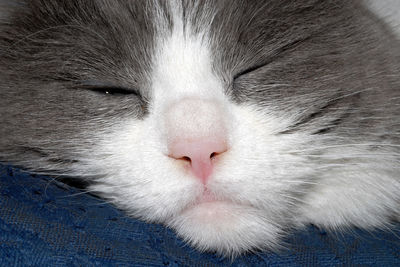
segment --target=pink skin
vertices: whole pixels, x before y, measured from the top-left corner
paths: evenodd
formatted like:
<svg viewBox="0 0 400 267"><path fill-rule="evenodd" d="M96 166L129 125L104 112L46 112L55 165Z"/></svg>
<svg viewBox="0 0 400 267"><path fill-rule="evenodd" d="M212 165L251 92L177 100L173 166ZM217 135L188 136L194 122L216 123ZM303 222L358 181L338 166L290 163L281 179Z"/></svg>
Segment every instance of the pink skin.
<svg viewBox="0 0 400 267"><path fill-rule="evenodd" d="M212 173L213 169L213 159L215 156L224 152L227 150L226 142L223 138L213 137L215 138L210 138L198 140L182 140L173 143L169 146L169 150L170 156L178 160L184 160L190 162L190 168L193 174L202 181L205 186Z"/></svg>

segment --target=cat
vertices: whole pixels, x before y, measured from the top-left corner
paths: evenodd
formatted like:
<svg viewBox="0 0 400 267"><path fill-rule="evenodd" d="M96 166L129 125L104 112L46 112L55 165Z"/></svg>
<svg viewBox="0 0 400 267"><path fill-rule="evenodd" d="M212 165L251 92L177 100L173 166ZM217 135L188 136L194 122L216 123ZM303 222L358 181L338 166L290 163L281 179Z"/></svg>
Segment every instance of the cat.
<svg viewBox="0 0 400 267"><path fill-rule="evenodd" d="M107 199L130 215L148 222L161 223L175 230L178 235L200 251L212 251L225 256L234 256L248 251L280 249L283 237L290 231L311 224L330 230L345 230L350 227L387 228L400 216L400 52L398 39L389 27L372 13L361 0L267 0L261 1L239 0L200 1L184 0L90 0L50 1L40 0L1 1L0 49L0 161L36 172L65 177L78 177L89 184L87 190Z"/></svg>

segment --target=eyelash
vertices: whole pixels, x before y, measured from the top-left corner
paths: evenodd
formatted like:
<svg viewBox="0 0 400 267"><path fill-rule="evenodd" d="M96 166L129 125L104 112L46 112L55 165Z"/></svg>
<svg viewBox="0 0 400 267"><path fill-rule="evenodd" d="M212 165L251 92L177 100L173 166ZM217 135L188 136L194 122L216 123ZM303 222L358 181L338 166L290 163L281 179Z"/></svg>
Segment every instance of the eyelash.
<svg viewBox="0 0 400 267"><path fill-rule="evenodd" d="M137 95L135 96L140 97L142 96L138 92L134 90L121 87L105 86L85 86L84 89L85 89L96 92L101 93L108 95Z"/></svg>
<svg viewBox="0 0 400 267"><path fill-rule="evenodd" d="M267 65L267 63L264 63L262 64L250 67L234 75L233 80L235 80L240 77L247 74L251 73Z"/></svg>

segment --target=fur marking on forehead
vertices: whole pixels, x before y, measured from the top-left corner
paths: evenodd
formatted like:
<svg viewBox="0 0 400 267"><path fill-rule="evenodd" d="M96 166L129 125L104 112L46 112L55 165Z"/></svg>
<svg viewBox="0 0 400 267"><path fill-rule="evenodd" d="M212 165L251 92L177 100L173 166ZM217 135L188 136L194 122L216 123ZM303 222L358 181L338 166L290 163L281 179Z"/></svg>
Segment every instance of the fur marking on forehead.
<svg viewBox="0 0 400 267"><path fill-rule="evenodd" d="M212 54L208 35L209 31L209 27L205 26L202 31L196 32L191 28L190 24L182 11L182 5L171 1L170 6L173 24L172 31L159 35L156 41L156 53L153 64L152 85L154 101L162 100L170 102L185 97L214 98L222 95L223 91L223 86L213 69Z"/></svg>

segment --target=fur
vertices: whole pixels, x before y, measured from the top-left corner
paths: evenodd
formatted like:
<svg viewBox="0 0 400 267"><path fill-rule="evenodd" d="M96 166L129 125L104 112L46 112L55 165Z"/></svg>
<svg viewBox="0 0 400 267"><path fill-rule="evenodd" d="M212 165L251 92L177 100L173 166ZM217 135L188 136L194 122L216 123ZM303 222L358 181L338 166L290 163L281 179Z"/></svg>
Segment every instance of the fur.
<svg viewBox="0 0 400 267"><path fill-rule="evenodd" d="M0 30L0 100L0 159L33 171L82 179L90 184L88 190L102 196L135 217L151 222L162 223L176 230L177 234L195 247L229 256L256 249L278 249L283 234L311 223L332 230L343 230L349 227L385 228L399 218L400 208L400 115L400 45L392 30L366 8L363 2L355 0L318 1L314 0L216 1L164 1L82 0L60 1L28 0L11 4L3 0ZM167 156L170 133L179 140L184 130L194 135L213 135L217 124L225 127L229 149L218 157L211 179L204 185L176 161ZM168 123L169 110L188 98L198 100L196 105L179 109L181 116L173 116L173 123ZM206 191L214 195L217 201L197 202Z"/></svg>

